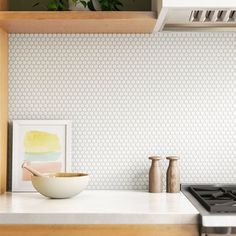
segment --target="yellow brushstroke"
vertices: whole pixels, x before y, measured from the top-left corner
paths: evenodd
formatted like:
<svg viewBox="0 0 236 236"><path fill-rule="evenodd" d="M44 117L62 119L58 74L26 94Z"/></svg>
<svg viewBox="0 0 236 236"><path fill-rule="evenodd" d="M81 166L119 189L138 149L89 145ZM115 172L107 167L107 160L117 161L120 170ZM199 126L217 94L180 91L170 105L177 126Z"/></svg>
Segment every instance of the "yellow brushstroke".
<svg viewBox="0 0 236 236"><path fill-rule="evenodd" d="M55 152L59 152L61 149L60 141L58 136L55 134L50 133L41 131L28 131L30 132L26 132L24 139L24 151L28 153L42 153Z"/></svg>

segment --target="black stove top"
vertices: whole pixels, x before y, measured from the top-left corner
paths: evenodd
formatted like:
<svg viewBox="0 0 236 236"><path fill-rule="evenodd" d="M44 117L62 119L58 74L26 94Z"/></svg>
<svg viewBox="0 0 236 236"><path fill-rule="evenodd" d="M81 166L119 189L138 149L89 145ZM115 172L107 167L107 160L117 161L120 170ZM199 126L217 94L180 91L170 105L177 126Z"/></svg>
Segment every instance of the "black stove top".
<svg viewBox="0 0 236 236"><path fill-rule="evenodd" d="M208 185L194 185L189 187L189 190L196 199L210 212L236 212L236 185L224 185L220 186Z"/></svg>

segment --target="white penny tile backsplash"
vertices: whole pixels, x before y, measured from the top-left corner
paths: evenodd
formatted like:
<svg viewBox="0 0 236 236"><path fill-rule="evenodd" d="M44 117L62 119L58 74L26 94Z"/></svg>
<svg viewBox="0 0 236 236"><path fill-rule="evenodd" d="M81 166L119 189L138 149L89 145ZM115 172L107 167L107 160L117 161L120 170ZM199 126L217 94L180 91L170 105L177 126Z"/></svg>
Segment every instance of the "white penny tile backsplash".
<svg viewBox="0 0 236 236"><path fill-rule="evenodd" d="M159 154L163 157L174 154L180 156L181 182L190 183L236 183L236 118L235 114L236 74L236 33L158 33L150 35L139 34L131 35L73 34L69 35L37 34L10 34L10 82L9 86L10 106L10 119L70 119L73 123L72 170L88 172L91 176L89 189L125 189L146 190L148 186L149 155ZM168 162L164 158L162 162L163 182Z"/></svg>

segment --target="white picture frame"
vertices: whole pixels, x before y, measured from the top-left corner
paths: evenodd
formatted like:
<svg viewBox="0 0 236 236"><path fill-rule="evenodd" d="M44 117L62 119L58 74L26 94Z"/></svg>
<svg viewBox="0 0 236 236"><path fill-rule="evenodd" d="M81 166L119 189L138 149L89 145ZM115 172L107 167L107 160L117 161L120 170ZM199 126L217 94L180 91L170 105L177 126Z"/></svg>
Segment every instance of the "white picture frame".
<svg viewBox="0 0 236 236"><path fill-rule="evenodd" d="M34 168L43 173L60 172L71 172L71 122L68 120L14 120L12 123L13 130L12 151L12 192L30 192L35 190L30 180L30 173L22 169L22 165L25 161Z"/></svg>

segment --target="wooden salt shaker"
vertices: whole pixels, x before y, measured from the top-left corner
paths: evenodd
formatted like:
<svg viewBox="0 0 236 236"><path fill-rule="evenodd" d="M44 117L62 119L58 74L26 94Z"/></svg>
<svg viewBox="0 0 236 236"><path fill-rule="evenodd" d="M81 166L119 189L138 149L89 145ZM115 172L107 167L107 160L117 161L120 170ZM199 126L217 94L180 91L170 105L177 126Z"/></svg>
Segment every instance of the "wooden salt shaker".
<svg viewBox="0 0 236 236"><path fill-rule="evenodd" d="M169 166L167 170L167 192L170 193L176 193L180 192L180 172L178 164L179 157L175 156L170 156L165 158L169 160Z"/></svg>
<svg viewBox="0 0 236 236"><path fill-rule="evenodd" d="M158 193L162 192L163 189L162 184L162 176L160 163L161 157L157 156L153 156L148 158L153 161L152 162L149 172L149 192L152 193Z"/></svg>

